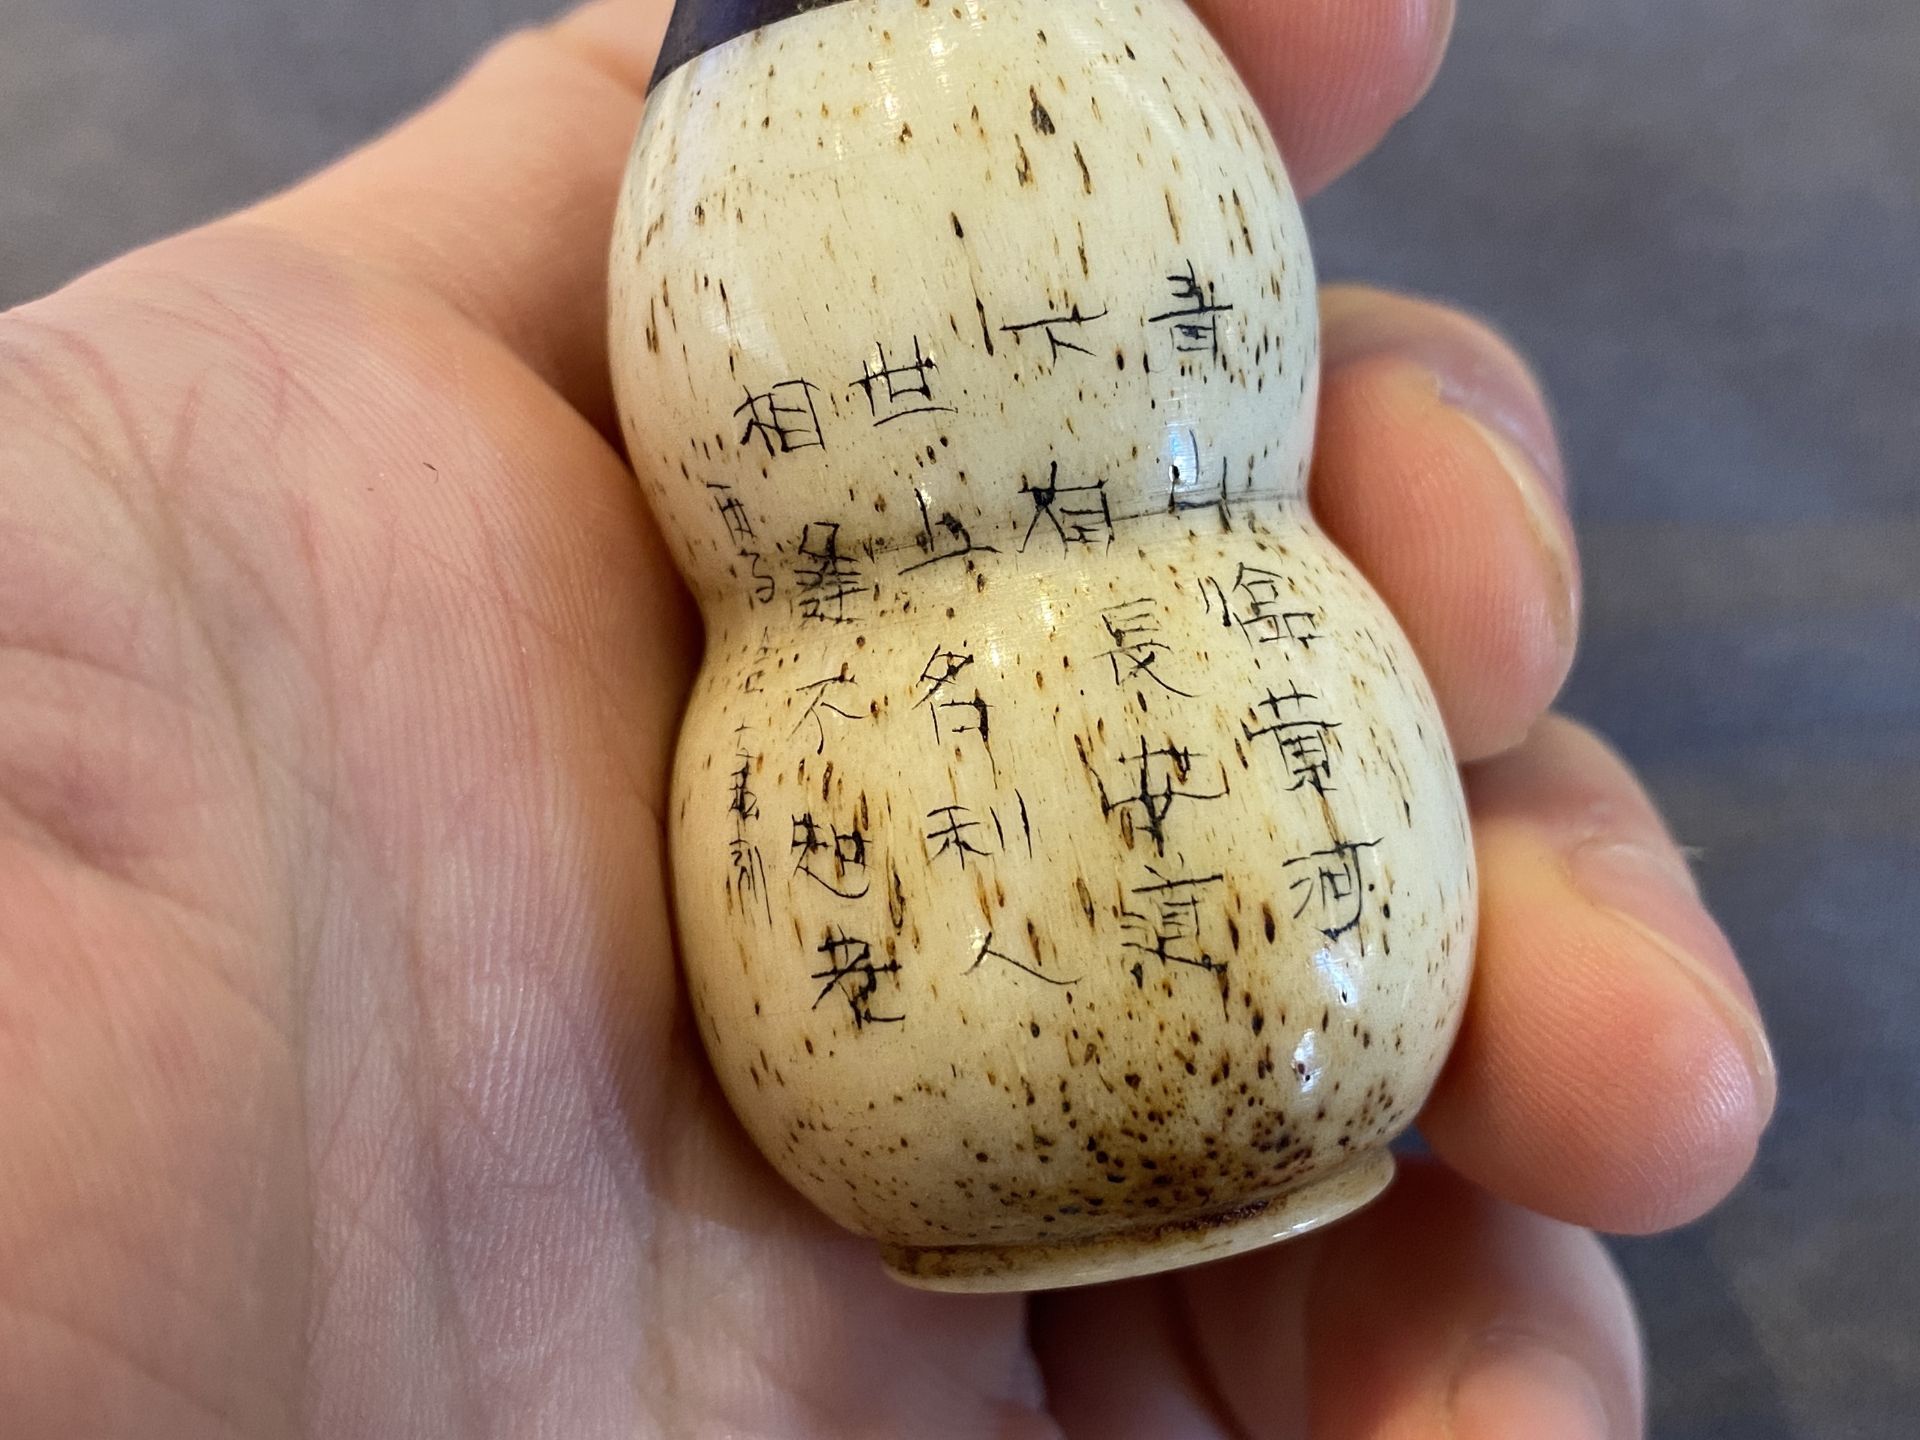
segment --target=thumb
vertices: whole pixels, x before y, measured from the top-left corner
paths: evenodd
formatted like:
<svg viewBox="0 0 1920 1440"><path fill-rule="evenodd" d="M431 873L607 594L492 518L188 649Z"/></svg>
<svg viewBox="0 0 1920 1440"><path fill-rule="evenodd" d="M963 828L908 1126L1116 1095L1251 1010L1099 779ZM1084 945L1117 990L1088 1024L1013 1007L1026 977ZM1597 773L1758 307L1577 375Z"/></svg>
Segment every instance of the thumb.
<svg viewBox="0 0 1920 1440"><path fill-rule="evenodd" d="M620 176L643 109L646 86L672 0L597 0L545 27L516 33L497 43L445 94L383 137L239 218L281 228L341 259L387 271L436 293L474 324L497 337L590 419L604 423L612 412L604 358L606 252Z"/></svg>

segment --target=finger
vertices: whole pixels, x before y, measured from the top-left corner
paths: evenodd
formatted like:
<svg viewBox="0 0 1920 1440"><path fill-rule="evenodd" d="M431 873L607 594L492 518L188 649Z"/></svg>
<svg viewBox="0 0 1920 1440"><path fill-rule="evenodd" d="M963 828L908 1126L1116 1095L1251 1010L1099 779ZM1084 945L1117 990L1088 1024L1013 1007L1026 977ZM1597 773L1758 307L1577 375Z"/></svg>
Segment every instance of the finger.
<svg viewBox="0 0 1920 1440"><path fill-rule="evenodd" d="M1578 570L1557 443L1541 389L1513 350L1487 327L1443 307L1362 287L1332 287L1323 298L1325 374L1311 495L1315 511L1332 538L1353 558L1396 614L1422 659L1463 764L1517 745L1552 700L1572 664L1578 621Z"/></svg>
<svg viewBox="0 0 1920 1440"><path fill-rule="evenodd" d="M1190 1272L1183 1278L1193 1335L1223 1400L1248 1440L1546 1440L1626 1440L1640 1434L1643 1390L1638 1339L1630 1301L1616 1271L1593 1235L1493 1200L1430 1162L1411 1162L1381 1201L1320 1237Z"/></svg>
<svg viewBox="0 0 1920 1440"><path fill-rule="evenodd" d="M642 112L645 83L672 0L602 0L548 27L509 36L484 55L451 91L386 135L248 214L247 219L284 229L334 255L395 273L440 297L503 342L604 431L613 412L605 361L605 271L620 174Z"/></svg>
<svg viewBox="0 0 1920 1440"><path fill-rule="evenodd" d="M1362 158L1422 97L1439 69L1453 25L1455 0L1193 0L1193 5L1231 55L1273 129L1295 187L1304 195L1321 189Z"/></svg>
<svg viewBox="0 0 1920 1440"><path fill-rule="evenodd" d="M642 108L642 95L670 6L669 0L598 0L548 28L509 38L484 57L452 91L388 135L250 214L359 262L393 269L431 289L506 343L604 429L611 410L604 357L604 270L618 182ZM1414 100L1437 65L1453 10L1451 0L1215 0L1200 6L1237 59L1272 120L1297 184L1311 190L1363 153Z"/></svg>
<svg viewBox="0 0 1920 1440"><path fill-rule="evenodd" d="M1692 1219L1722 1197L1747 1169L1776 1098L1775 1070L1756 1006L1727 941L1702 905L1679 852L1625 765L1596 739L1570 722L1550 718L1519 751L1468 772L1482 887L1478 965L1460 1038L1420 1124L1436 1152L1475 1182L1515 1203L1604 1231L1647 1232Z"/></svg>
<svg viewBox="0 0 1920 1440"><path fill-rule="evenodd" d="M1032 1302L1031 1336L1044 1373L1049 1404L1067 1440L1235 1440L1237 1430L1215 1394L1212 1378L1193 1338L1185 1288L1177 1276L1163 1276L1039 1295Z"/></svg>

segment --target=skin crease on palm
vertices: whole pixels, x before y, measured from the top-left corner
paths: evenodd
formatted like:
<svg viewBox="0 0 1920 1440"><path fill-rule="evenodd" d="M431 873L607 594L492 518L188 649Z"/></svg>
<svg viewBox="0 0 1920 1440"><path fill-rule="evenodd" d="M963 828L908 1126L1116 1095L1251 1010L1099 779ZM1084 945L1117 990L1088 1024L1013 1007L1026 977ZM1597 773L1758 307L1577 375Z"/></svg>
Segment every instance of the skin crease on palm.
<svg viewBox="0 0 1920 1440"><path fill-rule="evenodd" d="M1428 667L1468 777L1485 893L1478 970L1462 1040L1420 1124L1430 1149L1377 1205L1323 1235L1196 1271L1034 1300L923 1295L884 1279L872 1249L809 1212L745 1145L692 1043L675 973L658 808L700 631L613 443L602 336L605 236L665 4L608 0L506 42L422 115L288 194L122 259L0 319L0 1285L0 1410L8 1437L832 1437L1411 1440L1640 1434L1642 1369L1629 1301L1590 1228L1647 1233L1698 1216L1744 1173L1775 1098L1771 1063L1749 991L1655 812L1617 758L1548 708L1572 658L1578 582L1551 424L1525 367L1485 328L1437 307L1354 287L1329 291L1316 509L1399 615ZM1323 185L1367 151L1431 80L1453 16L1446 0L1214 0L1199 7L1251 81L1303 191Z"/></svg>

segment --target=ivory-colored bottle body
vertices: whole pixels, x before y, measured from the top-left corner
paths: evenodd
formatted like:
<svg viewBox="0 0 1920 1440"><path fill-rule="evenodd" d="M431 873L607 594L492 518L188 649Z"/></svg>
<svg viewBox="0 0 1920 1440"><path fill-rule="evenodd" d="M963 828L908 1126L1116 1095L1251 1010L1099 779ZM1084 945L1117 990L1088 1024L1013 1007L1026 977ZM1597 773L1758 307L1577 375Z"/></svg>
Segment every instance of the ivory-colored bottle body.
<svg viewBox="0 0 1920 1440"><path fill-rule="evenodd" d="M633 464L707 619L708 653L681 735L669 816L678 929L699 1026L719 1079L753 1138L787 1179L841 1223L879 1238L903 1279L961 1289L1055 1284L1147 1270L1265 1242L1349 1210L1387 1182L1386 1145L1423 1101L1459 1022L1474 940L1473 862L1457 775L1418 662L1383 604L1314 526L1303 498L1317 392L1317 297L1301 218L1267 130L1218 46L1178 0L844 0L727 40L672 70L655 88L625 186L611 269L613 371Z"/></svg>

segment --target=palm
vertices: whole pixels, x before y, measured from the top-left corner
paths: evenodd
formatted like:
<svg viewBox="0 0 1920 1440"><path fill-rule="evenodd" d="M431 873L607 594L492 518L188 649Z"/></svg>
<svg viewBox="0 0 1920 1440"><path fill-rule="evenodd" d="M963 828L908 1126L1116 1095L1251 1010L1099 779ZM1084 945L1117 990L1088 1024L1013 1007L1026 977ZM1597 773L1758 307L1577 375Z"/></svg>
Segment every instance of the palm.
<svg viewBox="0 0 1920 1440"><path fill-rule="evenodd" d="M1191 1274L1036 1302L925 1296L885 1280L871 1248L814 1215L749 1149L716 1091L686 1020L671 949L661 816L676 717L699 652L698 626L609 441L596 343L597 287L575 281L503 307L458 286L419 284L415 262L342 213L381 194L379 155L261 211L123 262L0 328L0 665L0 1063L20 1101L0 1114L0 1356L0 1405L20 1434L1017 1436L1374 1435L1439 1403L1468 1328L1519 1324L1589 1349L1616 1418L1635 1403L1619 1299L1590 1240L1424 1171L1335 1236ZM1645 1227L1699 1208L1743 1166L1751 1136L1732 1099L1738 1047L1708 1020L1652 1058L1677 1098L1650 1112L1609 1099L1615 1051L1559 1056L1517 1088L1503 1067L1512 1024L1470 1018L1466 1050L1429 1115L1437 1147L1483 1186L1577 1220ZM1529 970L1499 926L1513 828L1604 797L1625 830L1658 831L1617 766L1562 743L1553 768L1586 776L1582 794L1551 793L1519 758L1482 775L1490 929L1482 994L1550 1017L1566 977ZM1471 757L1510 746L1545 701L1566 656L1485 663L1453 634L1418 630L1457 741ZM1540 609L1537 553L1509 481L1427 391L1397 443L1469 447L1450 503L1477 516L1474 553L1518 555L1508 610ZM1464 608L1395 556L1393 518L1357 483L1334 491L1333 528L1414 617ZM1624 1034L1677 1003L1652 980L1606 998ZM1382 465L1343 439L1335 384L1322 462L1344 474ZM1401 394L1381 371L1349 403ZM569 181L610 204L607 175ZM1644 1157L1670 1165L1650 1200Z"/></svg>
<svg viewBox="0 0 1920 1440"><path fill-rule="evenodd" d="M174 395L109 369L63 384L62 410L119 407L120 469L141 477L128 501L145 518L120 561L178 581L180 645L137 677L102 656L86 695L202 717L190 753L163 752L60 861L102 870L166 849L164 887L140 864L118 877L152 892L139 939L167 971L165 1013L145 1018L137 1049L191 1049L193 1072L162 1098L193 1131L190 1182L110 1221L138 1230L167 1261L140 1303L204 1288L209 1348L241 1347L255 1362L175 1394L182 1412L233 1416L248 1435L294 1420L277 1380L306 1374L305 1418L315 1435L359 1433L373 1416L412 1436L471 1412L606 1421L665 1405L681 1424L766 1411L765 1434L804 1434L780 1414L887 1435L889 1408L931 1381L978 1408L953 1434L985 1433L996 1395L1024 1388L1019 1305L944 1303L893 1287L864 1249L806 1211L738 1138L683 1022L667 917L660 812L674 722L700 639L608 444L475 331L374 281L276 244L248 242L221 257L230 276L284 302L249 313L181 295L190 312L114 315L115 327L175 321ZM219 777L184 835L168 794L192 770ZM263 337L296 333L349 366L294 362ZM617 1357L599 1382L553 1387L551 1370ZM98 473L46 477L105 507ZM215 1300L233 1286L262 1300L239 1314ZM349 400L367 373L383 377L377 402ZM203 1220L219 1196L242 1233ZM68 337L46 330L32 337L55 355Z"/></svg>

